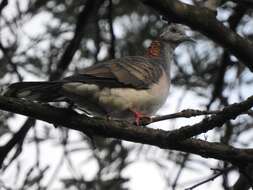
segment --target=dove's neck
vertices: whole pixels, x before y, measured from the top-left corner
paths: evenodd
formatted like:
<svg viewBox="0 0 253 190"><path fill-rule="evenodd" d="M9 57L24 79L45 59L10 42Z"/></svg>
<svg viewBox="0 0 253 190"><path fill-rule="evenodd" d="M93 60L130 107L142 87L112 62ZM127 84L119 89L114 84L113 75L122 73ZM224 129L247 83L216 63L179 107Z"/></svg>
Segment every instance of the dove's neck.
<svg viewBox="0 0 253 190"><path fill-rule="evenodd" d="M169 75L170 71L170 67L171 63L173 60L173 54L175 47L173 44L166 43L158 40L152 42L147 51L146 56L150 58L158 58L162 65L168 73Z"/></svg>

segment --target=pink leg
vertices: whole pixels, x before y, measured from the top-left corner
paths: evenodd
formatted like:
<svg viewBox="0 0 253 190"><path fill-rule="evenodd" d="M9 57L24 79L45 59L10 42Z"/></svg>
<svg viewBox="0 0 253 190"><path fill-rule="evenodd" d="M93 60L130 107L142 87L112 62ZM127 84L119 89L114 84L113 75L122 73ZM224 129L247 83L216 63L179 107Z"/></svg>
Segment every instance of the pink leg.
<svg viewBox="0 0 253 190"><path fill-rule="evenodd" d="M141 114L143 113L138 112L134 112L135 122L137 126L140 126L140 122L143 115Z"/></svg>
<svg viewBox="0 0 253 190"><path fill-rule="evenodd" d="M146 123L146 122L149 123L153 120L152 119L151 117L141 113L142 112L133 111L135 119L135 122L137 126L140 126L143 122Z"/></svg>

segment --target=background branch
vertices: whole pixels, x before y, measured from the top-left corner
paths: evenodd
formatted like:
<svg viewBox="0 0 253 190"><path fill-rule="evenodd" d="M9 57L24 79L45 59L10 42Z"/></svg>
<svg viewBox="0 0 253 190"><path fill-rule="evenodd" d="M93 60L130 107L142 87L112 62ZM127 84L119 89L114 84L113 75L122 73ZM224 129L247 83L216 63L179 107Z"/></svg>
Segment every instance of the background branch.
<svg viewBox="0 0 253 190"><path fill-rule="evenodd" d="M59 79L68 67L76 51L79 47L82 40L83 34L84 29L90 19L93 18L94 14L96 15L100 6L102 5L105 0L95 0L97 1L91 0L87 0L89 1L86 1L82 11L81 12L78 16L75 30L74 35L72 39L65 50L61 58L56 67L56 70L51 74L50 79L51 80L55 80Z"/></svg>
<svg viewBox="0 0 253 190"><path fill-rule="evenodd" d="M89 20L90 19L92 18L94 14L97 14L97 11L101 5L105 0L93 1L94 0L89 0L87 1L86 1L82 10L79 14L77 20L73 38L72 39L65 50L57 64L57 67L55 71L50 74L49 79L52 80L56 80L60 78L68 67L75 53L79 47L83 35L83 31ZM0 154L2 155L0 158L0 166L2 166L5 157L18 143L23 142L24 139L29 130L33 125L36 121L34 119L28 118L24 125L19 130L8 143L0 148ZM8 54L7 50L3 47L1 43L0 44L0 48L6 56L7 59L9 63L19 78L20 81L23 81L22 77L17 70L17 66L11 61L11 57L8 56ZM5 0L0 3L2 4L6 1Z"/></svg>
<svg viewBox="0 0 253 190"><path fill-rule="evenodd" d="M225 26L220 22L216 18L216 13L208 9L203 7L201 8L186 4L176 0L159 0L155 1L149 0L142 0L143 3L155 9L167 19L173 22L179 22L185 24L189 26L193 29L203 33L205 35L221 45L235 55L239 59L244 62L244 63L253 73L253 46L251 42L245 39Z"/></svg>
<svg viewBox="0 0 253 190"><path fill-rule="evenodd" d="M1 13L5 6L6 7L8 4L8 0L2 0L0 4L0 15Z"/></svg>

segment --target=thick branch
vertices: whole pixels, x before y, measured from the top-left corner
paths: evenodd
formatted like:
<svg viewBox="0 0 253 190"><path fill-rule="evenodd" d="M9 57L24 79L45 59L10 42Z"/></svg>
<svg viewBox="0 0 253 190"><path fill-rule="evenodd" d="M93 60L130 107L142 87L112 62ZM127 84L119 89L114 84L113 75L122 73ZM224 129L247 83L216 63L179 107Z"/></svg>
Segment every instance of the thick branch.
<svg viewBox="0 0 253 190"><path fill-rule="evenodd" d="M176 0L155 0L157 1L149 0L140 0L144 3L150 6L159 12L165 17L171 21L179 22L187 25L196 30L201 32L208 37L221 45L235 55L239 59L244 62L244 63L253 73L253 46L251 42L245 39L225 26L220 22L216 18L215 12L203 7L201 8L190 5L180 2Z"/></svg>
<svg viewBox="0 0 253 190"><path fill-rule="evenodd" d="M180 129L172 131L170 135L171 135L171 141L173 141L173 138L183 140L206 132L216 127L222 127L223 124L228 121L232 119L234 119L239 115L245 112L250 109L253 105L253 95L246 100L240 103L235 103L226 107L215 115L208 117L204 119L200 122L191 126L185 126L180 128Z"/></svg>
<svg viewBox="0 0 253 190"><path fill-rule="evenodd" d="M111 137L134 142L139 143L153 145L165 149L171 149L197 154L204 157L208 157L226 161L242 163L253 162L253 150L249 149L239 149L217 143L210 143L205 141L192 139L181 141L180 139L176 139L173 143L170 138L172 137L170 132L158 129L142 128L130 125L129 123L117 121L110 121L94 118L90 118L86 116L78 114L72 110L61 108L57 108L47 105L43 105L23 100L4 97L0 96L0 109L36 118L57 125L61 125L71 129L80 131L90 135L93 134L105 137Z"/></svg>

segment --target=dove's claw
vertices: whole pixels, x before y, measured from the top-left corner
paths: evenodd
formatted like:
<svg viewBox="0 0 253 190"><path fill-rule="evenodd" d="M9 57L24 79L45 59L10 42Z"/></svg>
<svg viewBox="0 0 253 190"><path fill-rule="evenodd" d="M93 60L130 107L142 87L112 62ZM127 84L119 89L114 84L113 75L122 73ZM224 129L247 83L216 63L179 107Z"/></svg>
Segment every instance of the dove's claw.
<svg viewBox="0 0 253 190"><path fill-rule="evenodd" d="M143 114L140 112L133 111L135 112L133 112L134 114L135 119L135 123L137 126L141 126L142 124L149 123L153 120L152 119L150 116L147 116Z"/></svg>

